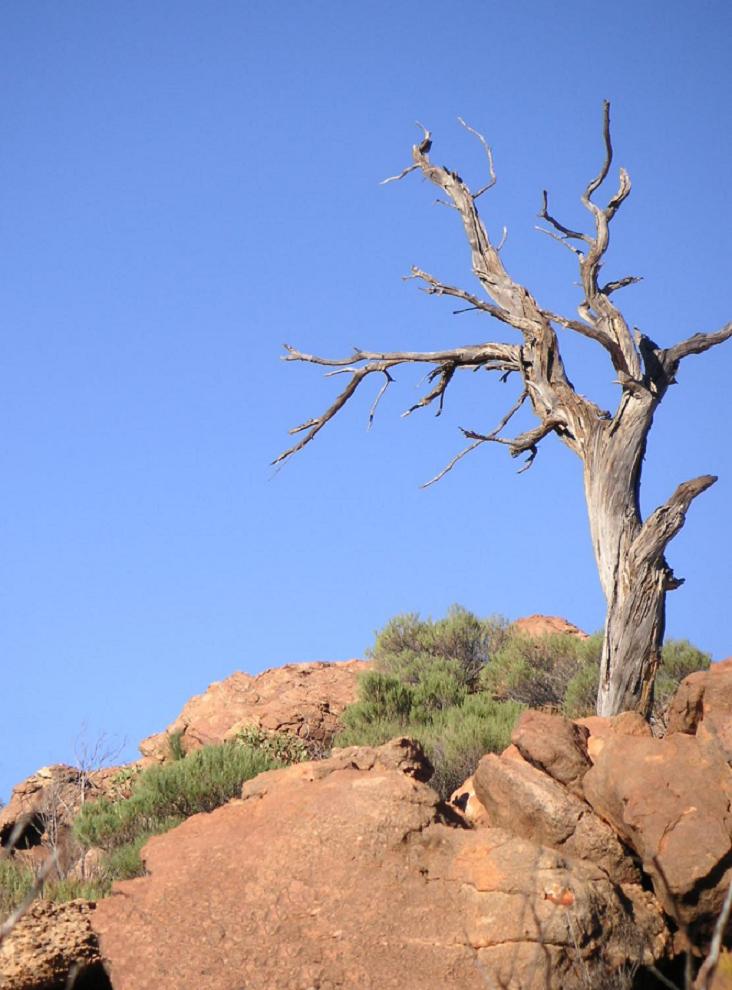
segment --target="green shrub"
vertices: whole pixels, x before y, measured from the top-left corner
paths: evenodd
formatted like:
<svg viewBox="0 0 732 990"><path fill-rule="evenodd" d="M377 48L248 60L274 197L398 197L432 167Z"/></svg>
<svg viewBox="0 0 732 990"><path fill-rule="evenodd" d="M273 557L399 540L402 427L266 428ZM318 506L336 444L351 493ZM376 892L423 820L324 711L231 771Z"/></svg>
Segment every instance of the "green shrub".
<svg viewBox="0 0 732 990"><path fill-rule="evenodd" d="M257 750L282 765L290 765L308 760L313 757L313 751L306 741L289 733L267 730L255 725L244 726L237 735L236 740L240 744Z"/></svg>
<svg viewBox="0 0 732 990"><path fill-rule="evenodd" d="M423 745L435 771L429 784L445 799L474 772L482 756L491 752L499 753L510 744L512 731L524 706L515 702L498 702L481 692L468 696L461 705L442 710L429 724L415 729L415 735Z"/></svg>
<svg viewBox="0 0 732 990"><path fill-rule="evenodd" d="M503 642L507 634L508 622L500 617L481 619L460 606L454 605L449 610L446 618L439 621L423 620L415 613L401 614L392 619L377 636L374 647L370 652L377 670L395 676L404 683L415 683L421 680L432 661L450 661L459 680L469 687L474 687L482 669Z"/></svg>
<svg viewBox="0 0 732 990"><path fill-rule="evenodd" d="M181 760L186 756L183 744L183 730L176 730L168 735L167 739L170 757L175 761Z"/></svg>
<svg viewBox="0 0 732 990"><path fill-rule="evenodd" d="M484 692L467 696L461 703L433 713L432 717L424 720L417 718L359 720L358 715L358 703L347 710L349 724L337 737L336 746L361 745L378 746L399 735L406 735L420 742L434 767L434 773L430 783L445 799L473 773L481 757L489 752L500 752L509 744L512 730L523 706L514 702L497 702Z"/></svg>
<svg viewBox="0 0 732 990"><path fill-rule="evenodd" d="M601 633L584 641L567 633L538 637L510 635L481 676L481 686L496 698L517 701L536 708L548 706L562 708L568 687L575 678L580 678L586 668L595 668L599 663L602 641Z"/></svg>
<svg viewBox="0 0 732 990"><path fill-rule="evenodd" d="M510 636L481 676L481 685L496 698L518 700L532 707L552 706L572 719L595 714L603 634L597 633L585 641L563 634L532 639L520 636ZM680 681L691 672L708 668L711 657L685 640L670 640L663 646L661 663L655 682L654 712L659 715L668 704Z"/></svg>
<svg viewBox="0 0 732 990"><path fill-rule="evenodd" d="M2 920L21 903L33 886L35 879L35 874L31 868L12 859L0 859L0 920Z"/></svg>
<svg viewBox="0 0 732 990"><path fill-rule="evenodd" d="M44 884L41 895L44 899L56 902L63 902L80 898L91 901L96 901L106 896L110 892L112 879L104 874L86 880L74 877L68 877L60 879L55 879Z"/></svg>
<svg viewBox="0 0 732 990"><path fill-rule="evenodd" d="M128 799L112 800L102 798L85 804L75 822L75 834L84 846L97 846L108 851L134 841L143 833L155 834L167 830L193 814L210 811L238 795L244 781L282 763L257 749L232 742L202 748L173 763L148 768L134 782L131 795Z"/></svg>
<svg viewBox="0 0 732 990"><path fill-rule="evenodd" d="M376 671L370 671L360 677L358 695L358 701L346 708L341 720L346 729L378 722L392 722L398 724L406 723L409 719L413 704L413 689L411 685L403 683L398 677Z"/></svg>
<svg viewBox="0 0 732 990"><path fill-rule="evenodd" d="M115 848L106 854L102 863L101 873L110 887L114 880L131 879L143 875L145 871L141 856L141 849L153 835L159 833L143 832L133 840Z"/></svg>
<svg viewBox="0 0 732 990"><path fill-rule="evenodd" d="M523 706L514 702L496 701L484 692L469 694L452 661L438 660L423 668L423 679L415 684L402 683L396 676L370 671L360 681L359 700L346 709L342 718L344 728L334 741L337 746L363 745L378 746L399 735L411 736L422 744L435 769L431 784L445 798L475 770L479 760L485 753L501 751L509 744L513 726Z"/></svg>
<svg viewBox="0 0 732 990"><path fill-rule="evenodd" d="M355 719L349 719L350 724L345 726L342 731L338 733L334 741L335 747L364 746L377 747L396 737L407 735L416 738L413 728L407 720L400 720L376 719L369 721L362 721ZM348 708L344 714L348 715L352 709Z"/></svg>
<svg viewBox="0 0 732 990"><path fill-rule="evenodd" d="M581 667L572 677L567 684L562 707L563 713L570 718L574 719L596 714L597 697L599 686L599 675L600 669L599 662L588 663Z"/></svg>

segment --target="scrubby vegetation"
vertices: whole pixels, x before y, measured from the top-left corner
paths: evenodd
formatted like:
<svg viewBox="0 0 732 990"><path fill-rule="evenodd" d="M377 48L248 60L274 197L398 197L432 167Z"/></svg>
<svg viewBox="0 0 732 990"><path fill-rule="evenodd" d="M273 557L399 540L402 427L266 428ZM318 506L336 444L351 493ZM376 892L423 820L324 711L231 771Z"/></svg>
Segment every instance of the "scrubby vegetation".
<svg viewBox="0 0 732 990"><path fill-rule="evenodd" d="M83 846L100 848L108 852L107 863L115 873L133 874L139 862L139 849L148 836L166 831L193 814L211 811L239 794L244 781L283 763L255 746L232 742L203 748L170 763L147 769L135 780L130 798L117 800L102 798L85 805L76 820L74 828L77 837Z"/></svg>
<svg viewBox="0 0 732 990"><path fill-rule="evenodd" d="M602 634L583 639L566 634L533 638L516 632L501 616L481 619L459 606L452 606L446 618L435 621L410 614L395 616L378 635L370 653L375 668L362 677L358 701L347 709L343 718L344 728L335 741L337 745L378 745L397 734L412 735L423 744L436 769L432 784L445 798L473 771L483 753L502 750L508 743L517 717L524 707L550 708L574 718L595 713ZM659 720L679 681L692 671L709 667L710 657L684 640L667 642L657 680L655 714Z"/></svg>
<svg viewBox="0 0 732 990"><path fill-rule="evenodd" d="M168 830L193 814L210 811L239 795L244 782L262 772L302 758L296 745L277 745L265 734L254 730L244 736L247 740L206 747L161 766L155 766L135 775L127 775L125 782L129 784L129 796L103 797L84 804L74 823L74 832L82 850L94 847L103 851L103 856L87 877L70 874L63 877L53 876L44 882L41 893L45 899L63 901L79 897L93 900L106 895L115 880L132 878L142 873L141 849L150 837ZM32 868L16 859L0 860L0 915L9 913L33 887L36 875Z"/></svg>
<svg viewBox="0 0 732 990"><path fill-rule="evenodd" d="M569 634L534 638L518 634L503 617L480 618L456 605L445 618L435 621L410 614L396 616L378 634L370 654L375 667L361 678L358 700L346 710L336 745L379 745L400 734L420 740L436 769L431 784L445 798L467 778L485 753L502 751L509 743L513 726L524 707L548 707L574 718L594 713L599 669L601 634L583 640ZM106 894L114 880L135 877L144 871L139 852L147 840L199 812L208 812L240 794L243 782L263 771L318 756L297 737L250 726L230 742L185 754L182 735L170 736L171 762L140 771L138 767L122 768L107 797L85 802L73 826L81 852L93 847L102 851L101 860L86 872L77 868L64 877L51 876L43 883L42 896L55 901L81 897L93 900ZM671 641L664 647L663 662L656 681L656 717L662 720L663 712L682 677L709 666L710 657L685 640ZM0 917L21 902L35 882L34 869L16 858L0 859Z"/></svg>

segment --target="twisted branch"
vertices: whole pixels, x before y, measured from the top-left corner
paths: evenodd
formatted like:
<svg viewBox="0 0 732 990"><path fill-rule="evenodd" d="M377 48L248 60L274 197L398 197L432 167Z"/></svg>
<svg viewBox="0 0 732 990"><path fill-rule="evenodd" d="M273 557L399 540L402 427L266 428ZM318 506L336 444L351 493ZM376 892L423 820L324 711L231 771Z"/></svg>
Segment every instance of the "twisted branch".
<svg viewBox="0 0 732 990"><path fill-rule="evenodd" d="M427 405L439 397L441 409L445 391L457 367L484 367L490 370L508 372L520 370L520 355L518 346L496 343L489 343L430 352L367 352L356 348L350 358L330 359L304 353L289 345L284 345L287 353L281 359L287 361L299 361L334 368L328 375L351 374L350 380L331 405L319 416L310 419L290 430L290 435L305 433L302 438L272 461L272 466L281 463L304 448L353 396L364 379L378 372L387 377L370 409L369 422L371 426L378 403L393 380L389 369L405 363L428 363L436 365L432 377L441 376L440 383L408 412Z"/></svg>

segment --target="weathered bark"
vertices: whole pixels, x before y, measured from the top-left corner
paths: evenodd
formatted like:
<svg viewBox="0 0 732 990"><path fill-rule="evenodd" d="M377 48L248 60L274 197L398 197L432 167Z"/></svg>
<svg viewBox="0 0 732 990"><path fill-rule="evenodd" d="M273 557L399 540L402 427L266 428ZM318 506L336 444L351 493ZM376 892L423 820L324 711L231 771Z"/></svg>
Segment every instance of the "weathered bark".
<svg viewBox="0 0 732 990"><path fill-rule="evenodd" d="M610 296L640 279L632 275L600 285L599 275L610 242L610 224L632 188L628 174L620 168L618 189L603 208L592 198L608 176L613 154L610 136L609 105L605 103L603 125L605 157L597 176L590 181L580 198L595 227L591 234L569 229L550 214L545 191L539 216L554 229L542 230L569 248L578 259L583 298L578 308L579 321L544 309L524 286L512 280L479 215L476 200L495 183L492 152L482 137L462 122L481 142L487 154L490 181L474 194L457 173L430 162L431 134L425 129L423 140L413 148L412 163L390 182L417 170L440 189L460 216L471 253L472 270L486 297L446 284L416 267L409 276L420 281L426 293L456 298L520 333L521 344L487 343L432 352L373 353L357 350L348 358L335 360L304 354L286 345L285 360L305 361L334 368L329 374L350 374L348 384L321 416L309 420L290 432L304 436L275 460L277 464L303 448L355 393L361 383L375 372L385 377L370 411L370 421L381 396L392 382L390 369L404 363L432 363L429 380L434 386L406 414L436 403L439 416L446 392L459 369L498 371L504 380L513 372L523 380L520 396L495 429L487 433L462 430L469 443L428 484L440 479L464 456L486 442L504 443L513 457L528 454L526 467L531 466L542 439L553 432L583 460L585 493L594 552L607 607L598 708L599 714L608 715L632 708L649 714L664 632L666 592L680 585L664 558L666 546L683 525L691 501L717 480L707 475L681 484L672 497L643 522L639 500L642 463L654 414L685 357L703 352L732 337L732 322L715 333L698 333L666 350L636 330L634 335ZM614 415L575 391L565 371L555 326L591 338L607 352L622 393ZM527 400L539 422L536 427L510 439L501 435L514 414Z"/></svg>

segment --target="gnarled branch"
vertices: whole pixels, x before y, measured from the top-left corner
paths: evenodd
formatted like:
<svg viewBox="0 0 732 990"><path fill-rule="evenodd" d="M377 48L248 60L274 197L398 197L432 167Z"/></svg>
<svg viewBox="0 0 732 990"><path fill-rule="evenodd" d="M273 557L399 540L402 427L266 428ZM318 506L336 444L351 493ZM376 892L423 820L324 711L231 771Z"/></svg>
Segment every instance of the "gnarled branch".
<svg viewBox="0 0 732 990"><path fill-rule="evenodd" d="M643 524L630 549L630 560L648 562L660 559L668 544L684 525L686 513L694 499L714 484L719 479L712 475L703 475L680 484L670 498L650 515Z"/></svg>
<svg viewBox="0 0 732 990"><path fill-rule="evenodd" d="M364 379L377 372L386 375L387 379L371 407L369 419L371 425L377 405L391 381L390 369L405 363L429 363L437 365L432 374L441 377L441 383L410 410L429 405L436 397L441 400L455 370L459 367L480 367L505 372L520 371L520 347L498 343L489 343L431 352L367 352L356 348L350 358L330 359L304 353L289 345L284 345L287 353L281 358L286 361L301 361L333 368L329 375L350 374L351 379L335 400L321 415L308 420L289 431L291 435L306 433L302 438L272 461L272 466L281 463L304 448L353 396Z"/></svg>
<svg viewBox="0 0 732 990"><path fill-rule="evenodd" d="M728 322L721 330L710 333L697 333L685 340L659 353L664 366L673 374L681 360L690 355L703 353L709 349L732 338L732 322Z"/></svg>

